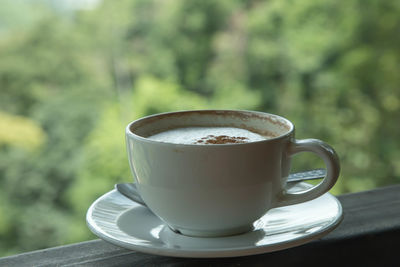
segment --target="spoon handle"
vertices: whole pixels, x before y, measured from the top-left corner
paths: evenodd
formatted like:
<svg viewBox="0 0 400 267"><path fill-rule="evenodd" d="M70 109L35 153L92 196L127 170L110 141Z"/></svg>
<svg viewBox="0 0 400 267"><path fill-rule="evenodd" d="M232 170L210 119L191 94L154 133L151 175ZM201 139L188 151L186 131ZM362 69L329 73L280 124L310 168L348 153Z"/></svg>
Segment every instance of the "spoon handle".
<svg viewBox="0 0 400 267"><path fill-rule="evenodd" d="M317 169L301 172L290 174L288 178L287 182L295 182L307 180L318 179L324 178L326 175L326 170L321 168L322 169Z"/></svg>
<svg viewBox="0 0 400 267"><path fill-rule="evenodd" d="M147 206L144 202L136 188L136 184L132 183L123 183L121 184L116 184L115 187L117 191L135 202L144 206ZM324 169L314 169L316 170L304 171L306 172L301 172L290 174L287 180L287 182L297 182L301 181L314 179L318 179L322 178L326 176L326 170Z"/></svg>

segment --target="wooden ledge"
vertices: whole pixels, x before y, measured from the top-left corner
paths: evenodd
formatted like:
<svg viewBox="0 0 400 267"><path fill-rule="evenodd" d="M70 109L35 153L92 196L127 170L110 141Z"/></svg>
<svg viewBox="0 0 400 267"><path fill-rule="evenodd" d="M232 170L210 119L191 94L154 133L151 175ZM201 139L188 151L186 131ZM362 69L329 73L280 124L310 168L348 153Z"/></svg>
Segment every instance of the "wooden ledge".
<svg viewBox="0 0 400 267"><path fill-rule="evenodd" d="M73 266L77 265L84 266L304 266L308 264L324 266L400 266L397 253L400 242L400 184L368 191L342 195L338 197L343 206L344 218L341 224L333 231L324 237L301 246L276 252L252 256L216 259L194 259L165 257L145 254L120 248L100 240L96 240L30 252L12 256L0 258L0 266Z"/></svg>

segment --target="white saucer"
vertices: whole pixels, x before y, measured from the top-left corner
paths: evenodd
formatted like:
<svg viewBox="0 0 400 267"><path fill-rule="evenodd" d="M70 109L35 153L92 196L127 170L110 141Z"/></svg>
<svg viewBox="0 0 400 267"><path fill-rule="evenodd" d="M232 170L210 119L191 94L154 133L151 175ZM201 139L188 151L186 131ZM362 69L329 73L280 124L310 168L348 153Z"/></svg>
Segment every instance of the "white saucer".
<svg viewBox="0 0 400 267"><path fill-rule="evenodd" d="M173 232L156 216L146 208L133 202L113 189L95 201L88 210L86 219L90 230L99 237L118 246L146 253L169 256L182 257L231 257L258 254L280 250L300 245L319 238L325 235L335 228L342 221L342 208L340 203L335 197L328 193L316 199L300 204L273 209L254 223L253 231L239 235L215 238L201 238L184 236ZM307 183L298 183L289 191L295 191L310 187Z"/></svg>

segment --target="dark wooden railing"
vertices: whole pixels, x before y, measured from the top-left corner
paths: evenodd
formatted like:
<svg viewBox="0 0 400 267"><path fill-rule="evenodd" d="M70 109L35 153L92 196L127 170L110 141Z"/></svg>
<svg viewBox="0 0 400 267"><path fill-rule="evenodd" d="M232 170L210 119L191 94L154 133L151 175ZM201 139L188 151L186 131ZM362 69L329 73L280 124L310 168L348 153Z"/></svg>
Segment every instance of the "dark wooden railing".
<svg viewBox="0 0 400 267"><path fill-rule="evenodd" d="M400 184L368 191L338 196L344 210L344 219L338 228L322 238L298 247L275 252L252 256L216 259L177 258L149 255L117 247L101 240L96 240L31 252L8 257L0 258L0 266L316 266L400 266Z"/></svg>

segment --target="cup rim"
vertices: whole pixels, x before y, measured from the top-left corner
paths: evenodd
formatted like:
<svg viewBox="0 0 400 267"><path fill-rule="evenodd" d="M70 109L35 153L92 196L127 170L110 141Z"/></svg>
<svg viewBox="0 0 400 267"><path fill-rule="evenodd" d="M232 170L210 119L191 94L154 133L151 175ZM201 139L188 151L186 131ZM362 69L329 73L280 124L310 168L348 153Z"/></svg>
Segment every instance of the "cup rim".
<svg viewBox="0 0 400 267"><path fill-rule="evenodd" d="M289 120L279 115L274 114L265 112L246 110L222 109L199 109L195 110L183 110L168 112L158 113L149 115L135 120L129 123L126 127L126 135L144 142L162 145L192 147L220 147L241 146L254 144L273 141L285 138L285 137L289 136L294 132L295 128L294 124ZM168 142L152 140L134 133L130 128L135 124L137 124L147 120L154 120L158 118L158 117L175 115L181 113L181 114L196 113L211 113L209 112L222 113L240 113L257 114L265 116L266 115L277 118L285 122L289 126L289 130L285 133L274 137L263 140L243 143L214 144L180 144Z"/></svg>

